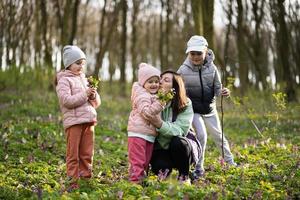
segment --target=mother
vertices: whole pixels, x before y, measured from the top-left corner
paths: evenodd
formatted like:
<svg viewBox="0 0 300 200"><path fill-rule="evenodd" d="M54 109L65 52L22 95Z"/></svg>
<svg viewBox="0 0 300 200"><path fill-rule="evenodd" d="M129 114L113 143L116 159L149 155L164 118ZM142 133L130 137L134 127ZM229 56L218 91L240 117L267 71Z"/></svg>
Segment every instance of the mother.
<svg viewBox="0 0 300 200"><path fill-rule="evenodd" d="M193 118L193 110L191 100L187 97L183 80L181 76L175 72L170 70L162 73L161 76L161 86L165 91L169 91L173 88L175 91L175 96L171 101L167 103L166 108L162 111L161 115L153 116L146 114L146 118L156 127L159 134L154 145L154 149L151 161L152 171L157 175L162 172L166 176L170 174L173 168L178 169L179 173L179 180L185 181L188 180L189 168L192 161L192 149L189 143L184 138L187 134L189 129L191 126Z"/></svg>

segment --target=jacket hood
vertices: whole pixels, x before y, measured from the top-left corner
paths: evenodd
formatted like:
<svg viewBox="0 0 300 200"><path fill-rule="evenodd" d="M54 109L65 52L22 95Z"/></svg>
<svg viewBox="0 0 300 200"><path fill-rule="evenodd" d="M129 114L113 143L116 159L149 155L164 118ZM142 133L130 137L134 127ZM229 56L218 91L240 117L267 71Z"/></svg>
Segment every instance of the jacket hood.
<svg viewBox="0 0 300 200"><path fill-rule="evenodd" d="M212 65L214 60L215 60L215 57L213 51L210 49L208 49L207 54L205 58L204 64L203 65L204 67ZM187 57L184 62L184 63L182 64L187 66L193 70L196 69L194 70L198 69L198 66L195 66L195 65L191 63L190 59Z"/></svg>
<svg viewBox="0 0 300 200"><path fill-rule="evenodd" d="M136 97L137 96L141 94L141 93L145 93L146 92L145 88L142 87L138 82L134 82L132 87L132 91L131 100L135 99Z"/></svg>
<svg viewBox="0 0 300 200"><path fill-rule="evenodd" d="M60 79L64 77L72 77L81 76L79 77L83 78L85 77L84 73L79 74L81 75L77 75L73 74L70 70L63 70L59 72L58 72L56 76L57 76L57 81L58 83Z"/></svg>

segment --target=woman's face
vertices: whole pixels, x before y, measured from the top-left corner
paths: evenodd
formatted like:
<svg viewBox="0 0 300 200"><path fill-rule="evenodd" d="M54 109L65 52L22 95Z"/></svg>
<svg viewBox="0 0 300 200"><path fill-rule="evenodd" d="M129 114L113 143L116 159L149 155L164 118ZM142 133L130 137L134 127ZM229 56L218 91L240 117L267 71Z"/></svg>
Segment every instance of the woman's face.
<svg viewBox="0 0 300 200"><path fill-rule="evenodd" d="M191 61L193 65L202 65L204 62L206 54L206 51L200 52L202 51L190 51L188 55L190 60Z"/></svg>
<svg viewBox="0 0 300 200"><path fill-rule="evenodd" d="M161 78L160 83L160 87L165 91L170 91L173 87L173 74L171 73L166 73L162 75Z"/></svg>

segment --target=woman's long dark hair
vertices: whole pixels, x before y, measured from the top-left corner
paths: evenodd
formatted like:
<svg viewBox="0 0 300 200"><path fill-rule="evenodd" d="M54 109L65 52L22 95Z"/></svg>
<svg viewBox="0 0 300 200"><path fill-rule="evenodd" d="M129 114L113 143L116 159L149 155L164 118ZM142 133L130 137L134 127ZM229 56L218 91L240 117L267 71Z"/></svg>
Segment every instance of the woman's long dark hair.
<svg viewBox="0 0 300 200"><path fill-rule="evenodd" d="M186 91L183 79L180 74L177 73L171 70L167 70L162 73L161 76L161 78L164 74L169 73L173 74L173 77L172 84L175 91L175 94L171 104L172 105L173 115L175 115L176 116L186 108L188 101L186 94Z"/></svg>

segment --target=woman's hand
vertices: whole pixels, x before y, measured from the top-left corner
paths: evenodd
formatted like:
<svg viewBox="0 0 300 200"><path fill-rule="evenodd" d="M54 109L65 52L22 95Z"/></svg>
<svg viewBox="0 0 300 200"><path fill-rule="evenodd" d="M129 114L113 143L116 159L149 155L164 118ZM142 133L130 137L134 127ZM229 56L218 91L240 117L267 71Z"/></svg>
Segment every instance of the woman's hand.
<svg viewBox="0 0 300 200"><path fill-rule="evenodd" d="M146 112L143 114L143 117L147 120L154 126L157 128L161 128L163 122L161 118L160 114L156 115L152 115Z"/></svg>
<svg viewBox="0 0 300 200"><path fill-rule="evenodd" d="M229 97L230 95L230 90L227 88L222 88L221 93L222 96Z"/></svg>

